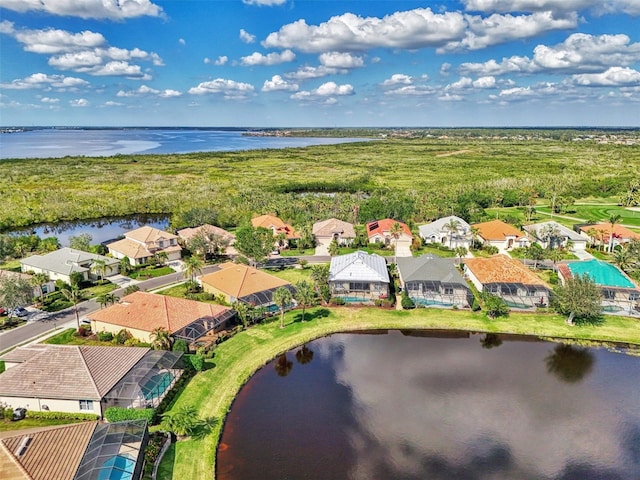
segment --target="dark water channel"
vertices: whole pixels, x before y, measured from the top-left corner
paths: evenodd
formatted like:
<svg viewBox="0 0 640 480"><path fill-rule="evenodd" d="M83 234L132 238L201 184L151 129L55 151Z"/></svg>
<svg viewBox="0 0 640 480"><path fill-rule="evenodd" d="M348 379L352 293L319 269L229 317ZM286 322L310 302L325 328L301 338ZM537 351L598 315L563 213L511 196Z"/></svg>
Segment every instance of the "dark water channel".
<svg viewBox="0 0 640 480"><path fill-rule="evenodd" d="M243 388L229 413L218 453L217 480L351 479L356 480L523 479L640 480L640 358L600 349L582 349L520 337L504 337L448 334L393 331L381 334L338 334L309 343L302 354L298 348L260 370Z"/></svg>

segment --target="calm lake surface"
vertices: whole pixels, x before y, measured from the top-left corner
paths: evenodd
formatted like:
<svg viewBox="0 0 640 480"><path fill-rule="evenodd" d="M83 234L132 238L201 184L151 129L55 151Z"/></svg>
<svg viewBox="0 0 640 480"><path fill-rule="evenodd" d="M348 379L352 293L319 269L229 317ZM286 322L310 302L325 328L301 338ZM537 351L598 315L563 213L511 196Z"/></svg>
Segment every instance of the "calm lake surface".
<svg viewBox="0 0 640 480"><path fill-rule="evenodd" d="M355 480L430 479L525 479L636 480L640 478L640 358L600 349L581 349L519 337L471 335L466 338L433 338L424 333L391 331L387 334L338 334L308 343L309 351L296 357L297 348L287 354L287 361L276 360L259 371L241 391L227 418L217 459L218 480L351 479Z"/></svg>
<svg viewBox="0 0 640 480"><path fill-rule="evenodd" d="M269 149L343 143L368 140L360 138L323 138L301 137L247 136L240 130L191 129L133 129L50 129L34 130L0 135L0 159L17 158L58 158L66 156L112 156L118 154L158 154Z"/></svg>

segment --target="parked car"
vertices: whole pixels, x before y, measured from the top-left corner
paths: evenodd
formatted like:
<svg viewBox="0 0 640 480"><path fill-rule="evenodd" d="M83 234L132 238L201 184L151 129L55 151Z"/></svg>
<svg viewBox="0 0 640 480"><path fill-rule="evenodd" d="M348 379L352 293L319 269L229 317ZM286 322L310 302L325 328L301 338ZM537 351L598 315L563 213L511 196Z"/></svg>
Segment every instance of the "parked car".
<svg viewBox="0 0 640 480"><path fill-rule="evenodd" d="M0 308L0 316L3 316L8 314L7 310L1 307Z"/></svg>
<svg viewBox="0 0 640 480"><path fill-rule="evenodd" d="M30 313L23 307L16 307L13 311L13 315L17 316L18 317L24 317L28 315Z"/></svg>
<svg viewBox="0 0 640 480"><path fill-rule="evenodd" d="M13 420L16 421L24 419L26 416L27 409L23 408L19 407L21 408L18 408L14 409L13 414Z"/></svg>

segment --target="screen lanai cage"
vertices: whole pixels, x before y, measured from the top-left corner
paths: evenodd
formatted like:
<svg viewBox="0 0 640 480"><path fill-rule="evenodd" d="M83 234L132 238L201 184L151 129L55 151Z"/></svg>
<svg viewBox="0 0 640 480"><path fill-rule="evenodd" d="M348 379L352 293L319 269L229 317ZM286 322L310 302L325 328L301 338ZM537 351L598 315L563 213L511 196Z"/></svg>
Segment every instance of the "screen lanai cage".
<svg viewBox="0 0 640 480"><path fill-rule="evenodd" d="M532 309L538 307L544 307L549 305L550 290L546 287L541 285L534 285L518 283L490 283L484 285L484 291L501 297L510 308L519 309Z"/></svg>
<svg viewBox="0 0 640 480"><path fill-rule="evenodd" d="M250 294L239 298L240 301L255 307L263 306L266 307L268 313L276 313L279 309L280 306L273 304L273 295L276 290L282 287L275 287L270 289ZM291 285L282 286L290 291L293 296L295 293L295 287ZM289 305L290 308L293 305Z"/></svg>
<svg viewBox="0 0 640 480"><path fill-rule="evenodd" d="M105 480L109 479L136 480L140 479L143 466L142 460L148 440L148 433L146 420L131 421L101 424L97 425L75 475L74 480Z"/></svg>
<svg viewBox="0 0 640 480"><path fill-rule="evenodd" d="M214 317L203 317L180 329L173 333L173 338L185 340L188 344L192 345L201 338L205 336L212 331L215 331L226 325L228 321L232 319L237 313L233 310L227 310Z"/></svg>
<svg viewBox="0 0 640 480"><path fill-rule="evenodd" d="M183 372L181 357L182 353L158 350L152 350L147 353L109 392L104 398L107 407L116 406L127 408L156 408L169 390L170 390Z"/></svg>
<svg viewBox="0 0 640 480"><path fill-rule="evenodd" d="M461 307L466 307L471 305L473 301L473 294L466 284L455 282L445 282L434 280L422 280L418 281L409 281L405 283L405 291L415 304L426 306L435 306L450 307L454 306Z"/></svg>

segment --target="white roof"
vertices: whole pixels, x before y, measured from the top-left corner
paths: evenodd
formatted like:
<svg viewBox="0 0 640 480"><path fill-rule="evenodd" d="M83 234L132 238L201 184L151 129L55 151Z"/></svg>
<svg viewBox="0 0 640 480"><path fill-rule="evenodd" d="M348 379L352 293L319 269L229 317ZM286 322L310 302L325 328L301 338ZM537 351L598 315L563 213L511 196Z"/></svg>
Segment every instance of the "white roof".
<svg viewBox="0 0 640 480"><path fill-rule="evenodd" d="M369 254L363 251L357 251L350 254L332 257L329 272L329 281L364 281L389 283L389 276L385 259L377 254Z"/></svg>
<svg viewBox="0 0 640 480"><path fill-rule="evenodd" d="M459 217L455 216L446 216L428 224L419 226L419 233L421 237L426 238L433 236L438 236L444 233L448 234L449 233L445 227L448 224L453 220L459 223L458 232L461 235L467 235L470 231L470 226L466 221Z"/></svg>
<svg viewBox="0 0 640 480"><path fill-rule="evenodd" d="M565 237L573 241L585 242L587 240L576 232L554 221L549 221L523 226L523 229L534 236L539 239L543 239L544 235L545 229L551 226L557 229L560 237Z"/></svg>
<svg viewBox="0 0 640 480"><path fill-rule="evenodd" d="M65 247L44 255L36 255L20 260L20 263L27 268L33 267L52 272L65 275L69 275L73 272L85 272L90 270L90 266L97 260L104 261L107 266L114 265L118 263L117 259L112 258L79 250L72 249L68 247Z"/></svg>

